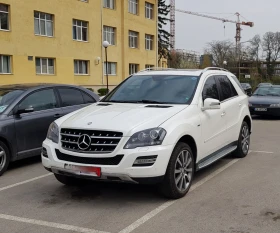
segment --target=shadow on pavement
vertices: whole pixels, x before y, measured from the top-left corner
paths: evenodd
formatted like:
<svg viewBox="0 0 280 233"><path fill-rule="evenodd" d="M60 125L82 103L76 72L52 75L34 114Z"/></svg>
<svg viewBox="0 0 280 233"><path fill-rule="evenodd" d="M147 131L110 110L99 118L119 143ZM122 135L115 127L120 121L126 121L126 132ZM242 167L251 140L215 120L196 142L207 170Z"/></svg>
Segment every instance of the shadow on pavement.
<svg viewBox="0 0 280 233"><path fill-rule="evenodd" d="M254 120L270 121L280 121L280 117L270 116L259 116L253 115L252 118Z"/></svg>

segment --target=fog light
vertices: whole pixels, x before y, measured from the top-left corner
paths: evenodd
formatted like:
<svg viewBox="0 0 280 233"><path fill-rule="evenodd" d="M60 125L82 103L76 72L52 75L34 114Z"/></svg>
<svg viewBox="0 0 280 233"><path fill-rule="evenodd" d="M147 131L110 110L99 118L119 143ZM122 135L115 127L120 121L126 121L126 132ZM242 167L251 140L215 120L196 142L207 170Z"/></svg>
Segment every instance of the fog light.
<svg viewBox="0 0 280 233"><path fill-rule="evenodd" d="M133 165L134 167L141 166L151 166L156 162L157 156L158 155L153 155L155 156L147 156L137 157Z"/></svg>
<svg viewBox="0 0 280 233"><path fill-rule="evenodd" d="M48 158L48 156L46 148L43 147L41 151L41 155L46 158Z"/></svg>

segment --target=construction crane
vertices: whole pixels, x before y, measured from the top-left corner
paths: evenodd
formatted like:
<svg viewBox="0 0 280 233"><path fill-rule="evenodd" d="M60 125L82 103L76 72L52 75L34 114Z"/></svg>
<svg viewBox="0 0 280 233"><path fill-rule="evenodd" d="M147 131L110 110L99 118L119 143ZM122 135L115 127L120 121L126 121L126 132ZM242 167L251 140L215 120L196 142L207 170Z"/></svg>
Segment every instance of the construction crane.
<svg viewBox="0 0 280 233"><path fill-rule="evenodd" d="M170 28L171 38L170 40L171 46L174 50L175 48L175 11L187 14L194 15L198 16L212 19L221 21L225 23L227 22L230 23L235 23L236 25L236 37L235 35L236 43L236 48L237 52L240 48L241 34L241 25L253 27L255 23L251 22L241 22L240 19L240 14L238 13L234 14L237 16L237 21L227 19L216 17L211 16L195 12L187 11L179 9L175 9L175 0L171 0L170 2L171 6L170 13Z"/></svg>

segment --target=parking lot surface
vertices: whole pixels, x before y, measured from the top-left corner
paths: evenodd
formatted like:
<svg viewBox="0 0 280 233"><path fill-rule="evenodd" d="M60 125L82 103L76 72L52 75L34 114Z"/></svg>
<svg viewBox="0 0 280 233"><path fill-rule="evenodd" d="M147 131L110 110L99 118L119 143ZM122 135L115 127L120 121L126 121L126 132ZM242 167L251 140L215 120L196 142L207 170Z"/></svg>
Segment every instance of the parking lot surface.
<svg viewBox="0 0 280 233"><path fill-rule="evenodd" d="M81 187L66 187L55 180L54 176L43 169L39 158L34 158L12 164L10 169L0 178L0 233L26 232L30 233L47 232L87 232L91 233L106 232L119 232L123 233L136 232L178 232L207 233L211 232L220 233L278 233L280 228L280 207L279 203L280 183L280 152L279 148L280 130L280 120L255 118L253 124L253 134L251 140L251 152L245 159L234 159L229 156L197 174L191 190L187 196L177 201L166 199L159 195L156 188L150 186L110 183L100 183L94 182L89 185Z"/></svg>

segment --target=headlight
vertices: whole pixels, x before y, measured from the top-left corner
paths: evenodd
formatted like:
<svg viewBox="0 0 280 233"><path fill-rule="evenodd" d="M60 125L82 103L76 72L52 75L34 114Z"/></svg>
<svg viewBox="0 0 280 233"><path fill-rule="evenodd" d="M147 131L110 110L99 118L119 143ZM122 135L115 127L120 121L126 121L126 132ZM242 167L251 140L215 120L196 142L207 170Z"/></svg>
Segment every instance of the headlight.
<svg viewBox="0 0 280 233"><path fill-rule="evenodd" d="M56 123L53 122L49 127L47 135L47 138L51 140L55 143L58 143L59 139L59 129Z"/></svg>
<svg viewBox="0 0 280 233"><path fill-rule="evenodd" d="M124 147L124 149L134 149L138 147L153 146L157 145L161 145L165 137L166 133L166 131L162 128L152 128L154 129L149 129L141 131L136 133L132 136L130 138Z"/></svg>
<svg viewBox="0 0 280 233"><path fill-rule="evenodd" d="M271 104L270 107L280 107L280 103L276 104Z"/></svg>

